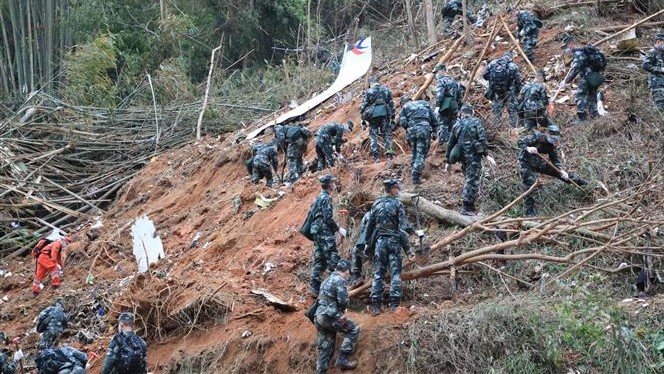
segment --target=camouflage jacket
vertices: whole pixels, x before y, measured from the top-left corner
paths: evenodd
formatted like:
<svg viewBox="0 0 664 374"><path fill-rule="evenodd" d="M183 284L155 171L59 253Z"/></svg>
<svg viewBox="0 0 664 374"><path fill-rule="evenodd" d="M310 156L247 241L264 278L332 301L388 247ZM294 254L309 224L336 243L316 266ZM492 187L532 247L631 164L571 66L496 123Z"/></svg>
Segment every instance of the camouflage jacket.
<svg viewBox="0 0 664 374"><path fill-rule="evenodd" d="M664 46L662 49L654 48L650 49L646 54L641 57L642 62L642 66L644 70L654 75L659 77L664 78L664 72L661 70L664 69Z"/></svg>
<svg viewBox="0 0 664 374"><path fill-rule="evenodd" d="M315 314L335 318L340 318L345 313L348 303L348 282L339 272L335 271L322 283L320 290L318 300L319 304Z"/></svg>
<svg viewBox="0 0 664 374"><path fill-rule="evenodd" d="M373 228L369 226L369 222L371 219L371 211L367 211L363 216L361 223L358 237L355 246L364 246L368 245L370 241L373 234Z"/></svg>
<svg viewBox="0 0 664 374"><path fill-rule="evenodd" d="M301 124L294 124L286 127L286 140L287 146L294 145L298 147L301 152L305 151L308 143L312 136L311 132L308 128Z"/></svg>
<svg viewBox="0 0 664 374"><path fill-rule="evenodd" d="M287 143L286 137L287 125L278 124L273 127L273 128L276 144L279 150L283 151L286 149Z"/></svg>
<svg viewBox="0 0 664 374"><path fill-rule="evenodd" d="M488 154L488 142L484 126L482 122L479 118L470 116L458 119L454 125L451 132L446 153L446 160L449 165L451 153L455 146L460 147L461 155L465 160L472 157L481 157Z"/></svg>
<svg viewBox="0 0 664 374"><path fill-rule="evenodd" d="M421 129L431 131L437 131L438 125L435 112L427 101L421 100L411 101L405 104L401 109L400 117L399 121L401 126L407 131L412 128L415 129Z"/></svg>
<svg viewBox="0 0 664 374"><path fill-rule="evenodd" d="M58 372L61 370L69 369L71 370L77 367L85 369L88 359L86 354L74 348L66 346L55 349L49 348L41 351L35 360L39 373L49 374Z"/></svg>
<svg viewBox="0 0 664 374"><path fill-rule="evenodd" d="M16 371L16 366L15 364L9 356L9 350L5 349L3 349L0 353L0 374L14 374Z"/></svg>
<svg viewBox="0 0 664 374"><path fill-rule="evenodd" d="M400 238L401 234L400 229L410 234L414 234L414 230L409 221L405 213L405 209L403 203L397 199L389 195L384 195L376 200L373 204L371 210L371 216L367 226L375 227L375 237L388 236Z"/></svg>
<svg viewBox="0 0 664 374"><path fill-rule="evenodd" d="M519 11L517 18L517 27L516 31L518 36L523 30L525 35L532 36L537 35L538 31L542 27L542 23L537 17L534 12L530 11Z"/></svg>
<svg viewBox="0 0 664 374"><path fill-rule="evenodd" d="M143 339L136 335L132 330L128 332L119 332L114 336L109 345L101 374L113 374L117 372L122 362L128 357L122 357L124 351L134 351L134 347L130 347L128 350L124 348L131 344L135 344L140 352L139 351L140 359L143 361L141 369L133 370L137 374L143 374L147 373L147 364L146 360L147 354L147 347Z"/></svg>
<svg viewBox="0 0 664 374"><path fill-rule="evenodd" d="M276 171L278 168L278 164L277 149L272 143L268 143L268 144L260 146L257 150L253 158L253 163L257 165L257 163L270 166Z"/></svg>
<svg viewBox="0 0 664 374"><path fill-rule="evenodd" d="M340 149L343 142L343 134L346 128L343 124L339 123L331 123L323 126L316 132L317 142L322 142L329 143L335 146L336 151L340 153Z"/></svg>
<svg viewBox="0 0 664 374"><path fill-rule="evenodd" d="M323 190L318 196L314 202L316 208L316 212L314 218L311 229L312 234L316 236L323 235L332 235L340 229L333 217L333 212L332 199L330 195L327 191Z"/></svg>
<svg viewBox="0 0 664 374"><path fill-rule="evenodd" d="M596 47L586 46L581 48L577 48L572 51L573 55L573 59L571 65L571 69L568 77L564 82L569 83L575 79L579 74L582 78L594 71L590 63L591 57L587 48L595 49L595 53L602 54Z"/></svg>
<svg viewBox="0 0 664 374"><path fill-rule="evenodd" d="M549 142L545 134L536 130L535 132L522 138L518 141L519 151L518 159L522 163L529 163L529 161L540 162L540 157L536 154L531 154L526 151L526 147L536 147L540 155L544 156L548 156L551 163L561 170L562 168L562 164L559 157L557 147Z"/></svg>
<svg viewBox="0 0 664 374"><path fill-rule="evenodd" d="M519 107L519 111L538 110L545 108L548 104L549 100L546 88L543 83L536 82L532 81L524 85L520 92Z"/></svg>
<svg viewBox="0 0 664 374"><path fill-rule="evenodd" d="M365 93L362 103L360 105L360 112L363 113L367 107L374 104L377 100L382 99L385 103L387 107L387 116L394 119L395 113L395 109L391 90L388 88L379 84L373 87L369 88Z"/></svg>
<svg viewBox="0 0 664 374"><path fill-rule="evenodd" d="M41 311L37 319L37 332L45 332L49 325L56 323L61 325L63 329L66 329L68 325L68 318L64 311L58 307L54 306L50 306Z"/></svg>
<svg viewBox="0 0 664 374"><path fill-rule="evenodd" d="M449 97L454 99L456 101L457 107L461 108L464 93L466 88L451 77L447 75L442 75L436 74L436 89L435 96L436 104L439 108L442 107L444 99Z"/></svg>
<svg viewBox="0 0 664 374"><path fill-rule="evenodd" d="M495 92L502 93L510 91L516 93L520 91L523 83L523 79L518 67L514 62L504 57L492 60L487 67L482 77L489 82L489 88Z"/></svg>

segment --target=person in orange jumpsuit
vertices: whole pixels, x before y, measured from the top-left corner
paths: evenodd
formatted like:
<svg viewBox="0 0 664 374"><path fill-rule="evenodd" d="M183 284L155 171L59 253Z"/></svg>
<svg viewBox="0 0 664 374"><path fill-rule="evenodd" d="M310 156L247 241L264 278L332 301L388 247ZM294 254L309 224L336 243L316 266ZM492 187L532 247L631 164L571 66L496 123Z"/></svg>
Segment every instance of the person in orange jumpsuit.
<svg viewBox="0 0 664 374"><path fill-rule="evenodd" d="M36 259L36 269L32 287L33 297L38 296L43 286L41 282L49 272L51 277L51 285L55 288L59 287L61 283L60 274L62 267L62 250L72 241L68 236L46 244L45 238L40 241L33 250L33 255Z"/></svg>

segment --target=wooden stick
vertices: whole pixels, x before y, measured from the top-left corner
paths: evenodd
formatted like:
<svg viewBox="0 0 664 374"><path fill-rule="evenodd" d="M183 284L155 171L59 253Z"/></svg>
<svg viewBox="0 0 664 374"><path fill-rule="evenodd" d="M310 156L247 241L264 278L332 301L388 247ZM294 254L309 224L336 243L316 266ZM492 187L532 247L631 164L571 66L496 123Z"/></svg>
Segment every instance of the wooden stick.
<svg viewBox="0 0 664 374"><path fill-rule="evenodd" d="M201 128L204 115L207 106L209 95L209 93L214 65L214 61L215 53L223 47L223 42L225 34L226 33L222 33L221 41L219 46L213 49L211 53L210 64L208 75L207 79L206 88L200 113L198 118L196 130L196 139L198 142L201 138Z"/></svg>
<svg viewBox="0 0 664 374"><path fill-rule="evenodd" d="M514 45L518 51L524 59L532 71L532 72L536 74L537 72L536 68L534 67L524 52L521 48L518 41L517 40L511 32L508 26L502 17L501 15L499 18L503 25L504 30L507 32Z"/></svg>
<svg viewBox="0 0 664 374"><path fill-rule="evenodd" d="M426 91L433 81L435 76L434 73L427 73L425 82L420 88L413 96L412 100L419 100L420 98ZM438 64L443 64L449 60L453 54L459 47L463 39L462 37L458 37L444 56L439 59Z"/></svg>
<svg viewBox="0 0 664 374"><path fill-rule="evenodd" d="M561 178L562 176L562 171L557 167L548 159L539 153L536 153L541 159L556 171L560 174ZM570 183L578 188L580 188L581 187L568 177L566 180L567 182L571 182Z"/></svg>
<svg viewBox="0 0 664 374"><path fill-rule="evenodd" d="M500 30L503 26L498 27L498 19L495 19L493 24L491 33L479 57L475 66L472 71L467 83L466 91L464 94L463 101L465 102L469 96L470 92L472 89L474 79L477 72L490 46L496 35Z"/></svg>
<svg viewBox="0 0 664 374"><path fill-rule="evenodd" d="M594 46L598 46L603 43L610 40L615 38L623 33L628 31L646 22L651 19L656 17L662 14L664 14L664 9L661 9L661 10L629 26L624 28L617 32L594 43L593 44Z"/></svg>
<svg viewBox="0 0 664 374"><path fill-rule="evenodd" d="M150 74L146 73L151 91L152 96L154 113L155 121L155 153L158 149L160 133L159 127L158 116L156 100L154 92L154 88L152 82Z"/></svg>
<svg viewBox="0 0 664 374"><path fill-rule="evenodd" d="M620 30L630 26L631 25L618 25L616 26L611 26L598 28L594 29L597 31L604 32L609 32L617 30ZM645 27L654 27L664 25L664 21L658 21L654 22L647 22L640 25L638 26Z"/></svg>

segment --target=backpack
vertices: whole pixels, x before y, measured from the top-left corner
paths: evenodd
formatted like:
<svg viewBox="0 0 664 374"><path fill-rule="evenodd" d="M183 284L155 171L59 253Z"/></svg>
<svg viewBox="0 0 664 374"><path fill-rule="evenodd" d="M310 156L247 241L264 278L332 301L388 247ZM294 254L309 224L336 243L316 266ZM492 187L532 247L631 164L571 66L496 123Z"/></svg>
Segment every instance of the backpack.
<svg viewBox="0 0 664 374"><path fill-rule="evenodd" d="M589 45L582 48L587 57L588 65L593 71L598 72L605 70L608 62L605 56L598 48L594 46Z"/></svg>
<svg viewBox="0 0 664 374"><path fill-rule="evenodd" d="M122 339L120 342L121 345L118 354L119 358L115 373L119 374L132 374L145 372L145 368L146 346L144 341L140 337L132 333L124 336L118 335Z"/></svg>
<svg viewBox="0 0 664 374"><path fill-rule="evenodd" d="M439 107L439 111L442 112L448 109L454 111L458 110L460 87L455 81L453 84L446 84L444 89L437 98L437 103Z"/></svg>
<svg viewBox="0 0 664 374"><path fill-rule="evenodd" d="M318 207L317 200L316 203L311 207L303 224L299 231L304 237L311 241L315 240L314 239L313 234L311 229L317 213Z"/></svg>
<svg viewBox="0 0 664 374"><path fill-rule="evenodd" d="M38 240L37 244L33 247L32 252L33 257L37 258L40 254L42 249L49 245L50 244L54 242L46 237L48 235L44 235Z"/></svg>
<svg viewBox="0 0 664 374"><path fill-rule="evenodd" d="M40 374L56 374L66 365L71 363L69 357L63 352L59 349L53 349L49 348L42 351L38 356L35 361Z"/></svg>
<svg viewBox="0 0 664 374"><path fill-rule="evenodd" d="M490 82L490 86L493 92L504 93L508 91L510 86L512 82L512 73L509 67L509 62L500 59L497 63L493 64L489 74Z"/></svg>

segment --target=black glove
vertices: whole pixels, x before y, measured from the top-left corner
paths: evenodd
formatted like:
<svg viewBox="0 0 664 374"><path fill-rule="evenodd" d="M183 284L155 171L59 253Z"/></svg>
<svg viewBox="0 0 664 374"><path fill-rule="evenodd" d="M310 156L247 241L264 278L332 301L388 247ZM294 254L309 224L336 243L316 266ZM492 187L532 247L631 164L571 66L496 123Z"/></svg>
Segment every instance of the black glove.
<svg viewBox="0 0 664 374"><path fill-rule="evenodd" d="M368 126L368 123L364 120L361 121L361 126L362 130L366 130Z"/></svg>

